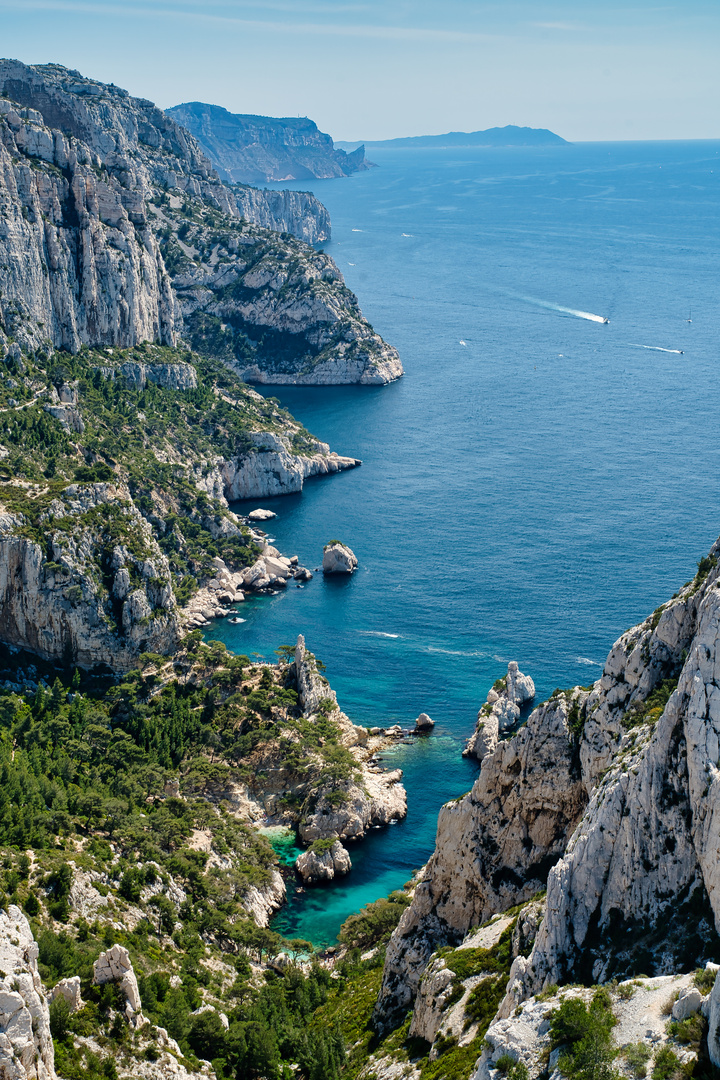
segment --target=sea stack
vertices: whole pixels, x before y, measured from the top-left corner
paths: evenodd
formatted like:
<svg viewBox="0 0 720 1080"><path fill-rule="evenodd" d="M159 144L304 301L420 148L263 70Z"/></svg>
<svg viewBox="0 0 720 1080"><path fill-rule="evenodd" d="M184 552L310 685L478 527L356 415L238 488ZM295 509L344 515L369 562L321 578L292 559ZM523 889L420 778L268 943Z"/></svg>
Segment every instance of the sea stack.
<svg viewBox="0 0 720 1080"><path fill-rule="evenodd" d="M324 549L322 568L324 574L352 574L358 565L358 560L351 549L339 541L333 540L328 543Z"/></svg>

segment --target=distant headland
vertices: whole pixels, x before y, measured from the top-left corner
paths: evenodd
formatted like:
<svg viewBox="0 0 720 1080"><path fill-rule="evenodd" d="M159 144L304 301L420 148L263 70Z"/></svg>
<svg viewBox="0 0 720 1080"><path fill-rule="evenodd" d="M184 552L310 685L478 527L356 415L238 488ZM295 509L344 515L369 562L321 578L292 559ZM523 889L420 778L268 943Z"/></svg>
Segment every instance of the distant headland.
<svg viewBox="0 0 720 1080"><path fill-rule="evenodd" d="M166 114L194 135L224 181L231 183L255 184L271 181L319 179L345 176L369 168L362 144L355 144L352 154L334 147L332 138L319 130L314 122L306 117L277 118L244 114L234 114L219 106L198 102L190 102L168 109Z"/></svg>
<svg viewBox="0 0 720 1080"><path fill-rule="evenodd" d="M335 147L350 151L362 145L371 148L401 148L410 147L417 148L430 147L434 148L540 146L568 145L567 141L548 129L541 129L509 125L471 132L449 132L445 134L397 138L377 141L366 140L362 142L335 141Z"/></svg>

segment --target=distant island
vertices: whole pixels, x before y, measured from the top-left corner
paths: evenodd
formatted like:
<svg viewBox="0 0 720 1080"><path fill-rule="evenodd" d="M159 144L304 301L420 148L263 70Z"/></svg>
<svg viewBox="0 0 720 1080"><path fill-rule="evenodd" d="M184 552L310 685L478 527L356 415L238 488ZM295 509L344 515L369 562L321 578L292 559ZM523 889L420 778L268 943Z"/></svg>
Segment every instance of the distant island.
<svg viewBox="0 0 720 1080"><path fill-rule="evenodd" d="M334 146L350 151L360 146L374 148L400 148L411 147L415 148L506 147L556 146L569 145L564 139L547 129L541 129L509 125L471 132L449 132L445 134L407 137L376 141L367 140L363 143L343 141L337 141Z"/></svg>
<svg viewBox="0 0 720 1080"><path fill-rule="evenodd" d="M305 117L276 118L249 114L234 114L220 106L199 102L191 102L169 108L166 113L194 136L225 182L251 184L273 181L319 179L346 176L368 168L363 144L354 144L351 154L336 148L331 137L320 131L313 121Z"/></svg>

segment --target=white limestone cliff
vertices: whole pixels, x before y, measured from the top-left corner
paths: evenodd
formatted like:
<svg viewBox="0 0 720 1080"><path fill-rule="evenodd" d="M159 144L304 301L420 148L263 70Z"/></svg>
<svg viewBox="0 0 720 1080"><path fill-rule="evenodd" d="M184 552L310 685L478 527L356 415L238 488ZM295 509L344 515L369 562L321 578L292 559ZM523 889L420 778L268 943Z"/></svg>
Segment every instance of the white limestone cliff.
<svg viewBox="0 0 720 1080"><path fill-rule="evenodd" d="M244 220L235 192L222 183L192 135L150 102L56 65L26 65L14 60L1 60L0 73L0 321L26 351L44 342L76 353L82 345L131 346L146 340L175 345L182 333L197 347L233 365L248 381L310 384L387 382L403 374L398 354L372 330L331 258L285 233L272 232ZM195 208L191 236L182 210L188 205ZM11 324L18 309L22 315L21 337Z"/></svg>
<svg viewBox="0 0 720 1080"><path fill-rule="evenodd" d="M375 1021L380 1030L414 1002L423 970L437 945L456 942L468 929L523 898L547 877L547 900L530 956L516 956L499 1016L508 1019L526 998L553 983L604 981L641 967L661 975L700 962L716 940L720 917L719 860L720 847L720 777L718 762L720 731L720 603L719 540L696 577L650 617L623 635L610 651L602 676L591 688L560 692L535 710L516 736L487 749L472 793L440 811L436 849L390 943Z"/></svg>
<svg viewBox="0 0 720 1080"><path fill-rule="evenodd" d="M37 966L38 948L26 917L16 906L10 905L6 911L0 909L0 1076L5 1080L56 1080L48 1001L45 996Z"/></svg>

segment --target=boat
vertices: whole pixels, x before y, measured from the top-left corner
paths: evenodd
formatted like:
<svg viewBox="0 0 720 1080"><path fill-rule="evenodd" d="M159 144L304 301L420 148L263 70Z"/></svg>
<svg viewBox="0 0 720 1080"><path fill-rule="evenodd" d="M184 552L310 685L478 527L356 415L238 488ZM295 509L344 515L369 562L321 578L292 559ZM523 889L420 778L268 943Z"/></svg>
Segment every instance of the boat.
<svg viewBox="0 0 720 1080"><path fill-rule="evenodd" d="M688 323L692 323L692 313L690 309L689 314L689 316L686 321Z"/></svg>
<svg viewBox="0 0 720 1080"><path fill-rule="evenodd" d="M609 324L609 318L603 317L602 321L604 325L605 324Z"/></svg>
<svg viewBox="0 0 720 1080"><path fill-rule="evenodd" d="M237 616L228 619L229 624L240 624L246 621L244 618Z"/></svg>

